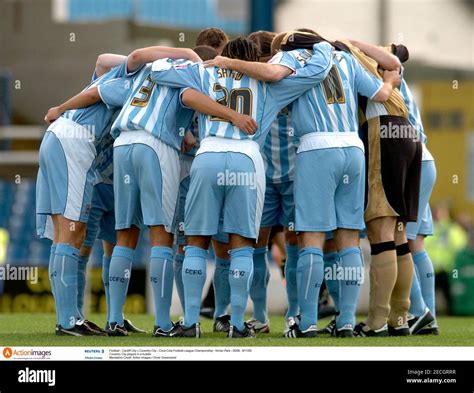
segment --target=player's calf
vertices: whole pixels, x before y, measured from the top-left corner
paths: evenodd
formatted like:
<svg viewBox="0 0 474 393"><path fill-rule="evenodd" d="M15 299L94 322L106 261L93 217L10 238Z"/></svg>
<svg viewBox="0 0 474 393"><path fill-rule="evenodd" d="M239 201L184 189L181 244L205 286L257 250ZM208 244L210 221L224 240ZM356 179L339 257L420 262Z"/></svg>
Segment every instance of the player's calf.
<svg viewBox="0 0 474 393"><path fill-rule="evenodd" d="M207 264L207 250L202 248L190 245L185 248L185 257L183 265L183 281L185 301L185 309L184 326L187 327L198 326L195 324L199 324L199 317L202 293L206 279L207 269L206 262Z"/></svg>
<svg viewBox="0 0 474 393"><path fill-rule="evenodd" d="M155 309L155 330L158 327L164 331L168 332L173 329L174 324L171 322L170 315L170 311L172 295L174 275L173 270L173 251L171 247L155 246L151 249L150 272L150 280L153 292Z"/></svg>
<svg viewBox="0 0 474 393"><path fill-rule="evenodd" d="M297 285L299 289L298 294L299 306L301 314L301 320L298 328L302 331L312 332L312 326L314 326L314 332L316 332L317 318L317 308L320 289L323 279L324 270L323 261L323 254L321 248L313 247L304 247L300 252L299 256L297 272L298 281Z"/></svg>
<svg viewBox="0 0 474 393"><path fill-rule="evenodd" d="M268 265L267 256L268 248L266 247L255 248L253 254L253 275L252 282L249 293L254 305L253 312L253 316L252 320L268 327L267 306L267 287L270 276Z"/></svg>
<svg viewBox="0 0 474 393"><path fill-rule="evenodd" d="M408 243L404 242L396 247L397 259L397 277L390 301L391 308L389 318L389 326L395 329L390 330L404 335L409 335L409 328L407 322L407 316L410 305L410 295L413 279L413 260L409 248Z"/></svg>
<svg viewBox="0 0 474 393"><path fill-rule="evenodd" d="M234 326L238 331L242 332L246 331L245 328L244 316L249 294L249 290L253 273L253 248L251 247L232 248L230 252L231 258L231 263L229 273L229 280L231 292L231 326Z"/></svg>

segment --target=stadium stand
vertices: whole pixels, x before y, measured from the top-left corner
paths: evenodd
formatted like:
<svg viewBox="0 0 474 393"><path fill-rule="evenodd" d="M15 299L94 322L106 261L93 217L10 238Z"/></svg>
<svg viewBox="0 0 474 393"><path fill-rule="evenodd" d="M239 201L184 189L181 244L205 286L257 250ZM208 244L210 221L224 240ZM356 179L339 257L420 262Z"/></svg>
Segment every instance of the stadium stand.
<svg viewBox="0 0 474 393"><path fill-rule="evenodd" d="M167 26L199 29L203 26L218 26L232 34L240 33L247 30L246 21L228 17L222 14L218 1L204 0L195 0L191 2L186 0L173 0L173 7L169 6L169 0L104 0L99 2L94 0L69 0L65 11L66 19L71 22L96 21L103 21L117 19L131 19L140 24L159 26Z"/></svg>

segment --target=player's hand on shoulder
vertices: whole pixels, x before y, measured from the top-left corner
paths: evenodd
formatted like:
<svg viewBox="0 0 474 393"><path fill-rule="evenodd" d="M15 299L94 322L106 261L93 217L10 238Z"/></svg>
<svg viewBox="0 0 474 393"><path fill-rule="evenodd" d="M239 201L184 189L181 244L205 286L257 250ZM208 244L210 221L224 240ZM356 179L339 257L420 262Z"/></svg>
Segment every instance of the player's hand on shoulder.
<svg viewBox="0 0 474 393"><path fill-rule="evenodd" d="M49 109L44 119L46 123L50 124L59 118L62 114L61 109L60 111L59 107L53 107Z"/></svg>
<svg viewBox="0 0 474 393"><path fill-rule="evenodd" d="M213 66L221 68L229 68L230 59L228 57L220 56L216 56L214 59L208 60L203 63L205 67L213 67Z"/></svg>
<svg viewBox="0 0 474 393"><path fill-rule="evenodd" d="M255 120L250 116L238 113L236 113L236 115L232 123L241 130L245 132L250 135L251 135L255 134L256 130L257 130L258 126Z"/></svg>

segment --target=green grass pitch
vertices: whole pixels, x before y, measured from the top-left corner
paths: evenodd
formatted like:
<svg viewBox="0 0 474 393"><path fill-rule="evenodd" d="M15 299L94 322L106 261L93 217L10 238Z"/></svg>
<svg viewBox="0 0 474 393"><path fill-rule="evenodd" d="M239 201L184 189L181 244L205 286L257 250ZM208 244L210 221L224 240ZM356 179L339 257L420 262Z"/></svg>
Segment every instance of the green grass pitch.
<svg viewBox="0 0 474 393"><path fill-rule="evenodd" d="M132 315L128 316L136 325L149 330L149 334L135 334L128 337L55 337L54 332L54 314L0 314L0 346L165 346L169 347L180 346L474 346L474 317L439 317L438 322L440 326L440 336L423 336L372 338L340 339L332 337L322 336L312 339L286 339L281 336L284 326L284 318L280 316L271 316L271 334L261 334L255 339L227 339L223 333L212 333L212 320L202 319L203 338L199 339L187 339L179 338L169 339L152 337L153 317L149 315ZM105 322L105 316L101 314L90 315L91 320L103 326ZM319 325L323 326L330 320L321 320Z"/></svg>

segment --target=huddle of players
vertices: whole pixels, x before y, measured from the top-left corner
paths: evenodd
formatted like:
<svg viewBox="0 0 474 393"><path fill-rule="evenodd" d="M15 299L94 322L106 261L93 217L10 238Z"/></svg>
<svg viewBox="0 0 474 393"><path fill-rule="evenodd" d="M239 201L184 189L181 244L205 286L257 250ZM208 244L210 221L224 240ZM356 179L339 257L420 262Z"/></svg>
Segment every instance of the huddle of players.
<svg viewBox="0 0 474 393"><path fill-rule="evenodd" d="M288 298L286 337L316 337L318 295L324 277L339 313L328 329L340 337L417 334L434 323L429 260L423 249L423 236L431 234L428 200L434 181L432 158L421 163L421 155L428 156L427 150L411 134L394 139L381 137L382 126L413 126L425 143L419 112L405 82L400 77L400 61L409 58L405 47L392 45L388 50L353 41L329 43L311 30L277 34L262 31L230 41L220 29L207 29L199 34L196 50L156 47L139 49L126 56L100 55L91 84L81 93L47 112L46 120L51 123L41 145L37 192L38 234L45 235L45 217L51 215L55 230L50 262L50 275L57 313L56 334L83 335L125 335L138 329L122 315L134 256L141 226L149 226L151 247L150 277L155 303L154 337L200 337L199 310L206 273L207 250L212 239L217 264L213 278L216 300L214 331L225 331L230 338L250 337L270 331L265 302L269 274L266 257L271 226L281 224L286 228L287 258L285 269ZM87 256L98 231L98 237L104 241L103 277L107 301L107 324L105 331L84 317L82 311ZM343 275L364 269L358 236L365 228L363 211L372 248L370 309L367 322L355 326L355 314L362 276L347 278ZM182 321L173 324L169 314L174 280L185 313ZM255 307L252 320L244 322L244 314L249 293ZM417 221L409 231L410 249L405 234L406 221ZM173 252L173 233L177 227L178 251ZM417 269L412 288L413 264L411 248ZM427 172L426 188L423 196L423 177ZM418 204L421 171L422 193ZM430 162L433 170L425 169L425 162ZM368 202L364 210L364 193Z"/></svg>

